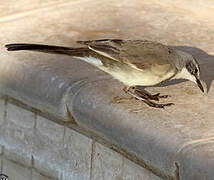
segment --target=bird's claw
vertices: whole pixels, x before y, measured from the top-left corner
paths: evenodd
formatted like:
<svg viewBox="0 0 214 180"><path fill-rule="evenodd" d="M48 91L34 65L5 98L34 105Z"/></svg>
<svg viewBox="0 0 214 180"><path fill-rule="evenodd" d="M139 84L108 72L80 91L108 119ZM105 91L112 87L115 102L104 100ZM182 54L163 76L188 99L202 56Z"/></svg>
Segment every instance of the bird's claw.
<svg viewBox="0 0 214 180"><path fill-rule="evenodd" d="M160 95L160 93L155 94L153 95L148 93L144 93L144 92L138 89L135 89L135 90L139 95L141 97L145 99L159 101L159 99L163 98L167 98L171 96L168 95Z"/></svg>
<svg viewBox="0 0 214 180"><path fill-rule="evenodd" d="M152 95L148 95L148 96L150 100L154 100L159 101L160 98L167 98L171 96L169 95L160 95L160 93L159 93Z"/></svg>
<svg viewBox="0 0 214 180"><path fill-rule="evenodd" d="M155 104L158 105L157 108L165 108L166 106L170 106L175 104L173 103L169 103L165 104Z"/></svg>

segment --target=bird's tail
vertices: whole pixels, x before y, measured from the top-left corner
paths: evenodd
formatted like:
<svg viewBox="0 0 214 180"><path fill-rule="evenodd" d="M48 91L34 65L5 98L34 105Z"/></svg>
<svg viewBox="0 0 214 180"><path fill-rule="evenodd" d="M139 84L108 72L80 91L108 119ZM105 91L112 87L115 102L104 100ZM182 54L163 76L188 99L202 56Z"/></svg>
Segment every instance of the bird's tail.
<svg viewBox="0 0 214 180"><path fill-rule="evenodd" d="M25 44L21 43L23 44L9 44L5 45L8 51L13 51L26 50L42 52L47 53L58 54L62 54L71 56L75 56L79 57L88 56L90 51L87 47L73 48L68 47L54 46L49 45L33 44Z"/></svg>

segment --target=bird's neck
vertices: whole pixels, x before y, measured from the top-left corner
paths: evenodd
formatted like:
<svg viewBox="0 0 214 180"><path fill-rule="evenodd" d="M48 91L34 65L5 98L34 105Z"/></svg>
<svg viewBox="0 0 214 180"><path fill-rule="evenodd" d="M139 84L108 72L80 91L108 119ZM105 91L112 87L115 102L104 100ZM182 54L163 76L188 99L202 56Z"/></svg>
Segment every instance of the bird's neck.
<svg viewBox="0 0 214 180"><path fill-rule="evenodd" d="M172 79L188 79L188 80L192 79L191 75L185 67L183 68L179 71L177 73Z"/></svg>

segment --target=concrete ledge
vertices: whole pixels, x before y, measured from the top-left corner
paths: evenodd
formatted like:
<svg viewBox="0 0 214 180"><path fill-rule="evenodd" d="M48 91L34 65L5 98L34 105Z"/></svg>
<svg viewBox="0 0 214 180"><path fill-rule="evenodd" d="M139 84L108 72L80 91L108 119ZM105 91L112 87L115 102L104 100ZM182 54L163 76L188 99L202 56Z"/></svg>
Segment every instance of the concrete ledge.
<svg viewBox="0 0 214 180"><path fill-rule="evenodd" d="M94 1L86 4L81 2L55 8L54 15L52 10L43 10L39 13L35 12L35 16L25 16L9 22L4 22L4 27L0 27L0 37L2 41L0 72L0 92L38 111L43 115L49 115L55 118L57 122L66 124L70 127L74 127L108 144L109 147L121 153L164 179L213 179L214 175L213 166L214 162L213 145L214 131L213 119L214 115L213 108L214 102L212 98L214 94L212 81L214 76L214 57L208 54L214 52L213 41L213 31L214 25L208 18L214 13L208 10L207 20L203 22L203 16L195 15L196 11L189 12L184 8L180 7L176 9L166 1L136 2L129 3L125 1ZM177 105L164 110L150 108L135 100L120 104L114 104L110 101L116 96L127 96L121 91L122 85L108 75L83 62L73 60L69 57L28 52L6 52L2 46L9 42L39 42L51 44L72 45L70 40L95 38L112 37L142 39L142 34L148 39L160 41L170 45L180 45L178 48L191 53L198 59L202 70L202 79L207 85L209 94L201 94L197 87L190 82L173 82L157 87L147 88L152 92L158 92L173 95L167 100ZM83 12L89 15L94 15L87 19ZM16 29L24 24L24 29L18 30ZM85 22L82 21L80 15L84 16ZM45 39L44 33L50 36ZM134 24L127 23L127 19ZM57 22L61 23L60 27ZM112 14L116 11L116 15Z"/></svg>

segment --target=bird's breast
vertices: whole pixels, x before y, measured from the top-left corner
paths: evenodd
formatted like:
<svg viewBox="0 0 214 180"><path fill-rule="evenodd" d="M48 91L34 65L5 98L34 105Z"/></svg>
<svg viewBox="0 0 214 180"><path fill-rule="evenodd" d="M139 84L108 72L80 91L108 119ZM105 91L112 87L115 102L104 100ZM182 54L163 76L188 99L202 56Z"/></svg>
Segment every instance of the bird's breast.
<svg viewBox="0 0 214 180"><path fill-rule="evenodd" d="M109 60L104 63L99 58L95 58L95 57L90 56L88 57L77 57L77 58L87 62L106 72L123 83L128 86L137 86L135 85L144 86L150 86L155 85L163 81L168 79L174 75L175 73L175 69L169 64L157 65L153 65L147 68L141 69L138 68L131 64L129 64L123 63L115 60L107 59Z"/></svg>
<svg viewBox="0 0 214 180"><path fill-rule="evenodd" d="M155 85L163 81L168 79L174 75L174 70L166 69L168 70L163 70L163 68L160 68L159 72L158 69L139 70L130 66L121 66L123 67L118 67L110 68L102 67L101 69L106 72L113 76L116 80L117 79L123 83L128 86L137 86L135 85L144 86L150 86Z"/></svg>

